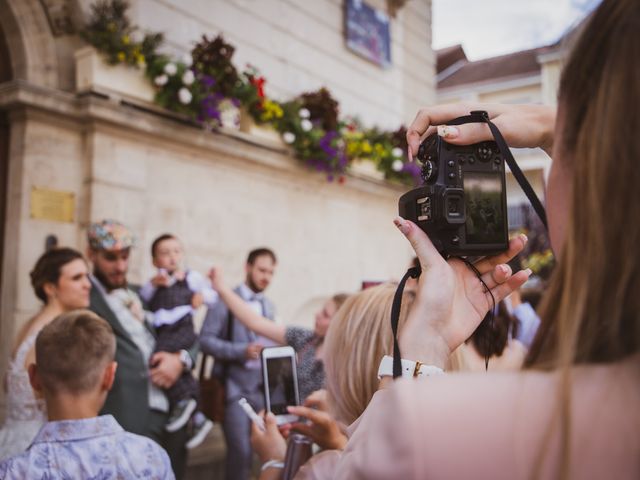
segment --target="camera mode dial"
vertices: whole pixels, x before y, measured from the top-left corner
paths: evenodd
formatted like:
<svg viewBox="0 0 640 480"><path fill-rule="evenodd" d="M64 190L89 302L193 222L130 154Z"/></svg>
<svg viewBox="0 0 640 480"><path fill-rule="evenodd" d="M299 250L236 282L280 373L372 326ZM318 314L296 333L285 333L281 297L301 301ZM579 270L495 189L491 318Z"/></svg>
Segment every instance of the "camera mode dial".
<svg viewBox="0 0 640 480"><path fill-rule="evenodd" d="M423 164L422 168L421 169L421 175L424 181L427 182L434 177L435 168L434 167L434 163L430 160L426 160Z"/></svg>
<svg viewBox="0 0 640 480"><path fill-rule="evenodd" d="M438 138L435 134L430 136L422 142L419 148L417 158L422 163L421 170L421 177L425 183L432 183L436 180L438 167L437 166L437 144Z"/></svg>

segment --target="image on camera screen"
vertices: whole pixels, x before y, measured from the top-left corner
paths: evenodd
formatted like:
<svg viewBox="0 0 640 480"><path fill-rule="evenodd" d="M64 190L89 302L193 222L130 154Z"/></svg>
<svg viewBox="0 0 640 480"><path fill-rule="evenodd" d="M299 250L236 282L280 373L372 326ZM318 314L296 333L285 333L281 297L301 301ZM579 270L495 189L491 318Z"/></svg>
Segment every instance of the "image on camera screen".
<svg viewBox="0 0 640 480"><path fill-rule="evenodd" d="M287 414L287 406L296 405L296 401L293 370L293 365L291 357L283 357L281 358L271 358L267 359L268 387L271 412L276 415Z"/></svg>
<svg viewBox="0 0 640 480"><path fill-rule="evenodd" d="M492 173L467 172L464 176L464 184L466 215L466 236L467 244L493 244L502 242L504 235L503 228L502 187L501 176L500 172Z"/></svg>

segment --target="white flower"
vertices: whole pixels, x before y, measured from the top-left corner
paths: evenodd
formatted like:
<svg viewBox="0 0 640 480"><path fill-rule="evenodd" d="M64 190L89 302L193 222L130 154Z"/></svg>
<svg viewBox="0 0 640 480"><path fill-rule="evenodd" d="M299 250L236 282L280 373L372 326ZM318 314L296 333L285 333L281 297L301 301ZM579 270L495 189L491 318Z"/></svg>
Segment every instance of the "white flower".
<svg viewBox="0 0 640 480"><path fill-rule="evenodd" d="M177 67L174 63L170 62L164 66L164 71L167 75L172 76L176 74L177 72Z"/></svg>
<svg viewBox="0 0 640 480"><path fill-rule="evenodd" d="M163 86L167 84L168 80L168 76L165 74L161 74L163 75L156 76L154 80L155 85L159 86Z"/></svg>
<svg viewBox="0 0 640 480"><path fill-rule="evenodd" d="M131 32L130 37L131 42L135 44L138 44L143 42L145 36L144 35L140 30L135 30Z"/></svg>
<svg viewBox="0 0 640 480"><path fill-rule="evenodd" d="M400 147L396 147L392 149L392 154L394 157L399 158L403 156L403 151Z"/></svg>
<svg viewBox="0 0 640 480"><path fill-rule="evenodd" d="M283 140L288 144L292 144L295 140L296 138L294 133L290 132L284 132L282 136Z"/></svg>
<svg viewBox="0 0 640 480"><path fill-rule="evenodd" d="M180 61L188 67L191 67L193 62L192 56L189 54L185 54L181 57Z"/></svg>
<svg viewBox="0 0 640 480"><path fill-rule="evenodd" d="M307 119L303 119L301 122L301 126L302 130L306 132L310 131L313 127L313 125L311 121Z"/></svg>
<svg viewBox="0 0 640 480"><path fill-rule="evenodd" d="M190 91L188 89L183 87L178 92L179 101L183 104L187 105L188 104L192 101L192 95Z"/></svg>
<svg viewBox="0 0 640 480"><path fill-rule="evenodd" d="M192 70L186 70L182 76L182 80L183 84L188 86L192 85L195 79L195 78L194 74Z"/></svg>
<svg viewBox="0 0 640 480"><path fill-rule="evenodd" d="M404 164L402 160L398 159L397 159L395 160L394 160L391 167L393 171L398 172L402 171Z"/></svg>
<svg viewBox="0 0 640 480"><path fill-rule="evenodd" d="M308 110L309 109L303 108L299 110L299 116L304 119L308 119L310 116L310 111Z"/></svg>

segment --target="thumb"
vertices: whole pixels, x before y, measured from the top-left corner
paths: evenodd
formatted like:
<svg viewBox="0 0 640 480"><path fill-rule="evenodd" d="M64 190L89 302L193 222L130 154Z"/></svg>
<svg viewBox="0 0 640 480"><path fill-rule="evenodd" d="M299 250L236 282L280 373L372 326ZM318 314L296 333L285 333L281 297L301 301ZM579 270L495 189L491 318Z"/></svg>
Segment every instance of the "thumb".
<svg viewBox="0 0 640 480"><path fill-rule="evenodd" d="M277 430L278 428L276 418L271 412L268 412L265 416L265 425L267 430Z"/></svg>
<svg viewBox="0 0 640 480"><path fill-rule="evenodd" d="M443 125L437 126L437 134L441 137L448 143L459 145L468 145L484 141L493 140L493 136L487 124L485 123L470 123L455 126Z"/></svg>
<svg viewBox="0 0 640 480"><path fill-rule="evenodd" d="M440 263L446 263L424 231L412 222L404 219L399 216L394 219L394 223L409 241L419 259L422 269L425 270Z"/></svg>

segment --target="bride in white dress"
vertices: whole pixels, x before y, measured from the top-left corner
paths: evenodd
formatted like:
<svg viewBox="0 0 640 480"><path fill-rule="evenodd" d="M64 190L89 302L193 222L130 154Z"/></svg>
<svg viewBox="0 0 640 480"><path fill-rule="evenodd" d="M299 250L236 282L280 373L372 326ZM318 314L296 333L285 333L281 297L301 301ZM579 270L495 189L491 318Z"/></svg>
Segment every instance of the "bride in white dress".
<svg viewBox="0 0 640 480"><path fill-rule="evenodd" d="M40 257L31 273L31 283L38 298L44 302L44 306L20 331L15 342L12 356L5 379L7 409L5 422L0 429L0 461L23 451L27 448L46 420L45 403L35 397L29 382L28 365L35 362L35 340L39 331L60 314L64 312L89 306L89 294L91 286L88 277L88 268L86 262L80 253L67 247L48 251Z"/></svg>

